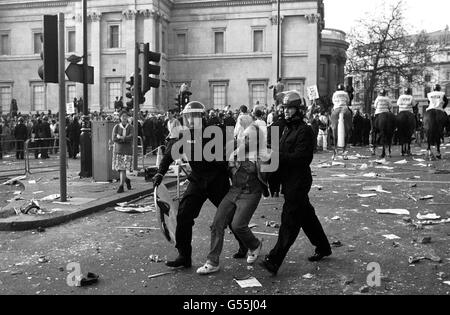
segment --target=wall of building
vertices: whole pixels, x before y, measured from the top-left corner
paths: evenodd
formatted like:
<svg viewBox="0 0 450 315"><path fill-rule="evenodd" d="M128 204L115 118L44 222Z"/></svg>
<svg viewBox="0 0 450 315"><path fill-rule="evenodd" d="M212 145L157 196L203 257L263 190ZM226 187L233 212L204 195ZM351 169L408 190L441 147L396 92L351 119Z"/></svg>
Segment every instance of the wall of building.
<svg viewBox="0 0 450 315"><path fill-rule="evenodd" d="M252 84L264 84L266 92L265 103L272 104L272 92L268 87L276 81L277 13L276 3L269 0L250 0L245 2L232 0L202 1L139 0L89 0L88 5L88 34L89 64L95 68L94 77L95 84L89 87L89 104L91 110L109 110L112 105L109 89L110 83L120 83L122 95L125 95L125 82L134 70L134 42L149 42L152 50L162 51L161 89L151 90L146 96L146 103L142 106L142 110L161 111L173 106L178 86L185 81L190 83L194 98L211 107L213 86L225 83L227 93L226 102L236 108L243 104L251 105ZM33 54L33 31L42 29L42 15L62 12L66 13L66 29L76 31L76 54L82 56L82 26L80 1L23 2L8 0L0 3L0 34L5 31L10 35L11 48L10 55L0 57L0 86L12 86L12 98L17 99L21 112L32 111L32 85L42 83L36 71L41 63L39 54ZM318 83L318 76L321 18L319 14L321 1L299 1L287 0L282 2L281 74L293 86L304 87ZM45 110L57 111L58 89L56 84L45 84ZM118 48L109 48L109 27L113 24L120 25L120 44ZM214 33L217 29L224 31L224 53L214 54ZM253 52L253 30L263 30L263 52ZM177 54L177 35L184 31L187 37L186 54ZM76 84L76 96L82 96L82 85L68 82L69 86Z"/></svg>

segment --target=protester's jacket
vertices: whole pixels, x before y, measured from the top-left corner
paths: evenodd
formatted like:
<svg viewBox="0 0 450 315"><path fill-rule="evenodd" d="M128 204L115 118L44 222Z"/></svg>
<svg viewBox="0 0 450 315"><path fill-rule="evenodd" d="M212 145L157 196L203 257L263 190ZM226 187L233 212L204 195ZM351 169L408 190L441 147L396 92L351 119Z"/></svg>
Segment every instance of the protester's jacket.
<svg viewBox="0 0 450 315"><path fill-rule="evenodd" d="M51 133L50 124L47 122L45 121L41 123L38 129L38 137L41 138L51 138Z"/></svg>
<svg viewBox="0 0 450 315"><path fill-rule="evenodd" d="M17 124L14 130L14 136L16 140L21 140L26 141L28 138L28 129L24 124L20 123L21 124Z"/></svg>
<svg viewBox="0 0 450 315"><path fill-rule="evenodd" d="M201 136L197 140L194 134L191 130L190 134L189 139L186 132L182 133L180 140L169 142L159 167L159 173L165 175L173 162L181 157L181 154L186 154L192 171L188 179L195 182L208 182L214 179L218 176L224 176L228 177L228 173L227 169L228 163L223 155L220 160L207 161L203 153L205 145L213 139ZM191 152L184 152L181 147L180 152L175 152L176 156L172 156L172 148L178 141L185 144L185 146ZM196 147L201 149L201 156L197 162L196 160L195 151ZM204 132L198 133L202 135ZM224 148L224 154L226 151Z"/></svg>
<svg viewBox="0 0 450 315"><path fill-rule="evenodd" d="M280 141L279 156L280 163L279 172L280 179L283 184L283 187L290 190L298 189L299 187L306 188L310 187L312 180L310 165L313 159L314 135L312 128L305 123L300 117L294 117L286 121L287 124Z"/></svg>
<svg viewBox="0 0 450 315"><path fill-rule="evenodd" d="M125 155L132 155L133 153L132 143L133 141L133 126L130 124L127 125L125 129L126 133L124 139L119 139L118 136L124 136L123 131L124 129L119 126L121 124L117 124L113 129L112 136L115 146L114 144L114 152L118 154Z"/></svg>

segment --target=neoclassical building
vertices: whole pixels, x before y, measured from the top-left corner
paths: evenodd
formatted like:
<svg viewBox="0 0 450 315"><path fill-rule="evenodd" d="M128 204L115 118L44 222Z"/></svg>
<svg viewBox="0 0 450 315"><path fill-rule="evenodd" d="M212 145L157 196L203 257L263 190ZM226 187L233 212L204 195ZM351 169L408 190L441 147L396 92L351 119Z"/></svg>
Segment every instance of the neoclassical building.
<svg viewBox="0 0 450 315"><path fill-rule="evenodd" d="M222 108L227 105L237 108L241 105L272 104L272 91L268 88L277 81L277 0L208 0L204 1L178 0L88 0L88 45L89 65L94 67L94 84L89 87L89 106L91 111L98 110L111 111L116 97L125 95L125 83L134 69L134 56L135 42L150 43L151 49L162 53L161 87L148 93L142 110L162 111L174 105L174 99L181 84L187 81L193 93L192 99L200 100L210 108ZM66 58L73 54L82 55L82 9L80 0L54 0L30 1L2 0L0 4L0 104L3 111L8 111L11 98L17 99L20 112L31 112L47 110L58 111L58 87L54 84L44 84L39 78L37 70L40 64L42 20L44 14L65 13ZM337 30L325 30L325 9L322 0L281 0L280 72L288 89L295 89L304 94L306 86L317 85L321 94L330 93L336 82L343 80L346 48L345 34ZM82 84L66 82L67 102L82 95Z"/></svg>

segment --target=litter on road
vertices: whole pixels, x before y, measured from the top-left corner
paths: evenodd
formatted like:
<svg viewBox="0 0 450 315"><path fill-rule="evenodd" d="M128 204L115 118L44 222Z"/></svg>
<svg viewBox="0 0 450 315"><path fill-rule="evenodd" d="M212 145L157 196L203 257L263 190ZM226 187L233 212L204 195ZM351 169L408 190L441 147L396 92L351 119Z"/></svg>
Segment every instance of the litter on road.
<svg viewBox="0 0 450 315"><path fill-rule="evenodd" d="M173 274L177 271L173 270L175 271L164 272L151 275L148 276L148 279L156 278L162 276L172 274Z"/></svg>
<svg viewBox="0 0 450 315"><path fill-rule="evenodd" d="M334 216L336 217L331 218L331 220L335 220L336 221L342 219L338 216Z"/></svg>
<svg viewBox="0 0 450 315"><path fill-rule="evenodd" d="M147 206L145 207L115 207L114 209L117 211L125 213L141 213L154 212L156 211L154 206Z"/></svg>
<svg viewBox="0 0 450 315"><path fill-rule="evenodd" d="M391 194L391 192L384 190L383 189L381 185L376 185L378 186L373 186L363 187L363 191L373 191L386 193Z"/></svg>
<svg viewBox="0 0 450 315"><path fill-rule="evenodd" d="M118 229L132 229L149 230L160 230L160 228L152 227L139 227L131 226L129 227L115 227Z"/></svg>
<svg viewBox="0 0 450 315"><path fill-rule="evenodd" d="M418 218L416 219L423 220L438 220L442 218L434 213L432 213L423 215L422 216L419 212L416 217Z"/></svg>
<svg viewBox="0 0 450 315"><path fill-rule="evenodd" d="M259 232L253 232L253 234L263 235L272 236L278 236L278 235L277 233L273 233Z"/></svg>
<svg viewBox="0 0 450 315"><path fill-rule="evenodd" d="M399 239L401 238L396 235L392 234L387 234L389 235L384 235L382 236L389 240L392 240Z"/></svg>
<svg viewBox="0 0 450 315"><path fill-rule="evenodd" d="M408 210L404 209L376 209L376 212L380 214L386 214L403 215L408 215L411 213Z"/></svg>
<svg viewBox="0 0 450 315"><path fill-rule="evenodd" d="M426 196L420 197L419 200L427 200L432 199L435 197L432 195L428 195Z"/></svg>
<svg viewBox="0 0 450 315"><path fill-rule="evenodd" d="M306 274L301 277L305 279L311 279L315 276L309 273Z"/></svg>
<svg viewBox="0 0 450 315"><path fill-rule="evenodd" d="M393 164L403 165L408 163L407 160L400 160L402 161L398 161Z"/></svg>
<svg viewBox="0 0 450 315"><path fill-rule="evenodd" d="M247 288L258 287L262 287L262 285L256 278L251 276L247 276L246 278L240 279L234 278L234 280L238 283L241 288Z"/></svg>

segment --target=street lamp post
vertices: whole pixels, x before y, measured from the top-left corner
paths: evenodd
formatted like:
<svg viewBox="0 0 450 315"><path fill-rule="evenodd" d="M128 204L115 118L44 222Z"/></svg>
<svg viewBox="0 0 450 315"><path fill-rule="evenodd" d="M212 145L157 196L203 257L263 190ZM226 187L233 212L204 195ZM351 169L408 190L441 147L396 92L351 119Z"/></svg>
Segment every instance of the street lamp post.
<svg viewBox="0 0 450 315"><path fill-rule="evenodd" d="M82 125L80 139L81 163L80 177L85 178L92 177L92 157L91 130L91 126L89 117L88 102L88 61L87 38L87 0L82 0L83 29L83 99L83 112Z"/></svg>
<svg viewBox="0 0 450 315"><path fill-rule="evenodd" d="M281 7L280 0L277 0L277 79L281 77L280 69L281 53L280 48L281 34L281 15L280 17Z"/></svg>

